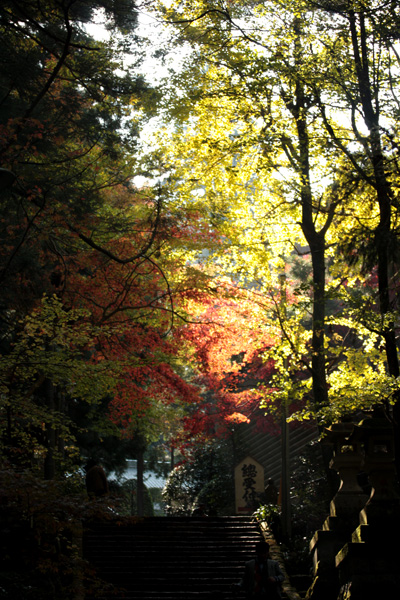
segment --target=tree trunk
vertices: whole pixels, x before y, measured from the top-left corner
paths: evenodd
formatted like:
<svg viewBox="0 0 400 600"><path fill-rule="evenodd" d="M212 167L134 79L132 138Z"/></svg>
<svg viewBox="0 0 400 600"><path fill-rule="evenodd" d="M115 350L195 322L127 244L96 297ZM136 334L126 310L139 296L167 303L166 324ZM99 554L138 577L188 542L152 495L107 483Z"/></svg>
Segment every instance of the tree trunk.
<svg viewBox="0 0 400 600"><path fill-rule="evenodd" d="M44 479L49 480L55 478L55 457L54 455L56 447L56 433L53 425L51 422L46 424L46 443L47 449L44 464ZM51 419L54 414L55 406L55 401L54 386L51 380L46 379L44 383L44 392L47 408Z"/></svg>
<svg viewBox="0 0 400 600"><path fill-rule="evenodd" d="M144 452L141 448L137 453L137 513L140 517L144 516Z"/></svg>
<svg viewBox="0 0 400 600"><path fill-rule="evenodd" d="M359 93L365 121L369 131L370 158L373 169L376 194L379 210L379 223L375 230L374 240L377 258L379 301L379 309L383 322L392 309L390 297L390 280L389 271L391 264L390 250L392 210L392 190L385 171L385 163L379 121L378 90L374 89L369 72L369 56L364 12L360 11L357 15L350 10L349 18L355 67ZM396 379L400 374L397 348L396 344L394 324L384 322L383 333L388 370L389 374ZM393 419L397 473L400 479L400 398L397 396L393 411Z"/></svg>
<svg viewBox="0 0 400 600"><path fill-rule="evenodd" d="M306 114L304 87L303 83L298 79L296 86L295 105L292 111L296 121L299 155L300 195L302 211L301 228L309 245L312 259L313 275L313 302L312 325L312 356L311 360L313 383L314 406L319 407L327 404L328 398L325 364L325 350L324 346L325 330L325 227L318 232L315 227L315 213L313 209L313 200L310 176L309 143ZM300 33L295 22L295 31L297 35L298 44L297 55L301 58Z"/></svg>

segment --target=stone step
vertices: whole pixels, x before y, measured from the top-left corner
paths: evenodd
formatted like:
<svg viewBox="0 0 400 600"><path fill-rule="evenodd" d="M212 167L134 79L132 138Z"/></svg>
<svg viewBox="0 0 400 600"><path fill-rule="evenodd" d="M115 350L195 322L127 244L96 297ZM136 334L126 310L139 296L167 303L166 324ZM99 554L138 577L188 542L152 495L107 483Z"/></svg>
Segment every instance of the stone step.
<svg viewBox="0 0 400 600"><path fill-rule="evenodd" d="M112 596L113 600L115 596L125 598L146 598L144 599L153 598L159 600L169 598L177 599L180 598L184 599L187 598L210 598L218 591L218 595L217 598L224 598L228 596L230 600L241 598L242 594L240 593L236 596L232 596L232 592L222 591L214 587L211 587L207 590L199 590L195 588L190 590L186 589L160 590L128 590L115 588L115 592ZM102 595L97 597L102 598Z"/></svg>
<svg viewBox="0 0 400 600"><path fill-rule="evenodd" d="M84 555L97 570L102 579L113 585L112 593L95 598L135 600L189 600L193 599L232 598L231 584L240 580L244 563L253 553L255 543L261 538L258 526L250 519L241 517L209 518L156 517L136 521L123 525L117 522L95 523L86 526L84 537Z"/></svg>

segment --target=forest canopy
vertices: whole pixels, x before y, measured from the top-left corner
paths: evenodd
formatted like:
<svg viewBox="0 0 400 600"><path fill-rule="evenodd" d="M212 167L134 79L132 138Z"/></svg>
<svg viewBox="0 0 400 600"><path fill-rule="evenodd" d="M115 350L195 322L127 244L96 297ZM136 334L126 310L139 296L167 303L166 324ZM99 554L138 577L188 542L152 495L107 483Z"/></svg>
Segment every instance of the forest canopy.
<svg viewBox="0 0 400 600"><path fill-rule="evenodd" d="M184 447L199 440L231 434L239 425L257 417L271 431L282 406L289 408L289 419L314 421L319 427L380 407L393 425L399 454L398 278L399 10L398 2L301 0L256 2L226 1L155 2L62 0L8 1L0 7L0 167L16 179L1 190L0 320L1 348L1 452L13 464L41 466L46 479L65 472L94 450L84 446L83 429L148 444L162 438L168 445ZM94 20L110 33L100 38L88 33ZM149 70L161 75L145 78Z"/></svg>

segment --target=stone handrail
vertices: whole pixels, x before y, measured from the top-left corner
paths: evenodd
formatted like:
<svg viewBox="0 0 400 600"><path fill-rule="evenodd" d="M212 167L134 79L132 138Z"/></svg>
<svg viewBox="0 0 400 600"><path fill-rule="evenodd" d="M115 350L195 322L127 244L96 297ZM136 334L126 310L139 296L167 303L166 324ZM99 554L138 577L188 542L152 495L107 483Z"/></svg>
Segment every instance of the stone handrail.
<svg viewBox="0 0 400 600"><path fill-rule="evenodd" d="M259 524L262 534L265 540L269 544L270 548L270 555L272 559L278 562L283 573L285 577L285 579L282 585L282 588L286 596L290 600L301 600L301 597L295 588L291 584L288 575L286 571L285 564L281 550L272 533L268 525L265 521L260 521Z"/></svg>

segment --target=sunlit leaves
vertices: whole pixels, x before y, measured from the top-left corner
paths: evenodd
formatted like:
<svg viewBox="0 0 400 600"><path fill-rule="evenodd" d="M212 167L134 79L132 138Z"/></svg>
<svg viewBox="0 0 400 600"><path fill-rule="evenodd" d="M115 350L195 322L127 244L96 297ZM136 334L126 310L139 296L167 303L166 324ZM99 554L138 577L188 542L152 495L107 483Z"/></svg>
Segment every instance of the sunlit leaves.
<svg viewBox="0 0 400 600"><path fill-rule="evenodd" d="M396 310L397 262L397 189L398 169L395 149L397 107L394 92L399 80L395 66L397 49L387 40L387 19L376 2L356 6L354 12L344 5L295 1L289 4L277 1L255 6L244 3L173 3L164 14L193 49L166 95L179 130L164 144L173 168L176 205L193 206L210 221L220 236L220 246L200 258L207 272L228 275L248 289L266 294L277 287L278 272L293 252L304 253L312 249L314 282L301 281L289 302L288 317L280 320L280 341L268 355L275 360L274 396L283 402L312 401L317 391L311 388L309 378L328 377L329 398L332 403L331 419L348 410L340 399L359 387L361 408L393 397L384 379L385 355L380 351L398 322ZM314 336L310 338L310 315L314 312ZM317 410L327 410L327 396ZM388 248L389 263L385 260L383 246ZM377 244L386 226L385 241ZM390 270L388 283L381 273ZM377 279L375 268L378 260L380 267ZM375 294L378 279L380 295ZM318 352L319 365L313 360Z"/></svg>

